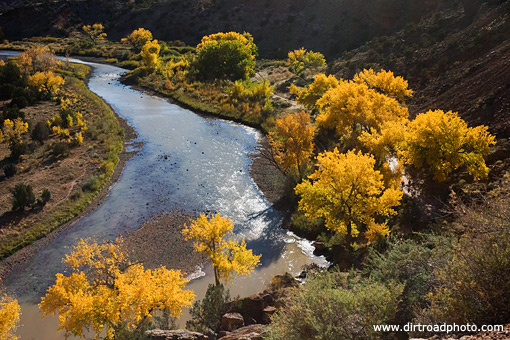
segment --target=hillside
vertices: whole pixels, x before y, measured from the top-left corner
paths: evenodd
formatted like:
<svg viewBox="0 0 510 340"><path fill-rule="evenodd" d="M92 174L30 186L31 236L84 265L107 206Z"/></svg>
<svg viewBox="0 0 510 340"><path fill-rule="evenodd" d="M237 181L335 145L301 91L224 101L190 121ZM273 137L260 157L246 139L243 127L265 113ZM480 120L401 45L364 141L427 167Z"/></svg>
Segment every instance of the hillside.
<svg viewBox="0 0 510 340"><path fill-rule="evenodd" d="M344 78L348 78L361 69L370 67L389 69L408 80L411 87L415 92L413 97L408 103L411 115L437 108L456 111L472 125L485 124L498 139L498 151L492 155L490 162L509 158L507 140L510 135L510 122L507 114L510 107L510 61L508 57L510 53L510 2L505 2L487 2L482 5L473 18L467 18L461 6L437 12L416 24L410 24L403 30L394 34L373 40L361 47L347 53L330 65L330 72ZM508 166L499 163L498 167L501 171ZM498 176L497 170L492 176Z"/></svg>
<svg viewBox="0 0 510 340"><path fill-rule="evenodd" d="M274 1L224 0L193 0L189 1L163 0L130 1L122 0L110 1L88 0L26 1L15 0L1 2L1 25L7 39L14 40L26 37L51 35L62 36L84 24L103 22L110 39L118 40L138 27L144 27L152 31L161 40L181 40L188 44L196 44L202 36L220 31L246 31L252 34L259 47L260 56L267 58L285 57L288 51L302 46L322 52L329 59L339 56L341 52L355 48L375 37L390 34L400 30L408 23L417 21L436 11L458 6L459 0L428 0L424 1L396 0L359 1L355 0ZM461 1L469 18L475 14L482 0Z"/></svg>

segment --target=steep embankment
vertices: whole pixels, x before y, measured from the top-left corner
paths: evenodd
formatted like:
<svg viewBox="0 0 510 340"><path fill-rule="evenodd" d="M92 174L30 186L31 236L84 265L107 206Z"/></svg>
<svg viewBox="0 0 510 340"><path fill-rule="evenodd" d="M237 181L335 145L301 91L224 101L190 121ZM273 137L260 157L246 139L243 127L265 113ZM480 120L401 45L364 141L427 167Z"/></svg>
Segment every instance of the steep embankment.
<svg viewBox="0 0 510 340"><path fill-rule="evenodd" d="M417 22L421 18L441 9L450 8L456 4L456 0L429 0L423 1L401 0L386 0L366 1L352 0L278 1L264 0L260 1L240 0L194 0L190 1L164 0L128 1L122 0L110 1L90 0L84 1L72 0L47 2L33 1L12 1L10 5L4 2L1 25L7 38L12 40L37 35L65 35L68 30L78 28L82 25L97 22L105 24L108 35L113 39L119 39L139 27L150 29L159 40L182 40L189 44L196 44L202 36L220 31L246 31L252 33L259 47L260 54L265 57L285 57L288 51L303 46L309 49L320 51L329 58L337 56L343 51L358 47L372 38L398 31L411 22ZM467 13L475 13L482 0L463 1Z"/></svg>

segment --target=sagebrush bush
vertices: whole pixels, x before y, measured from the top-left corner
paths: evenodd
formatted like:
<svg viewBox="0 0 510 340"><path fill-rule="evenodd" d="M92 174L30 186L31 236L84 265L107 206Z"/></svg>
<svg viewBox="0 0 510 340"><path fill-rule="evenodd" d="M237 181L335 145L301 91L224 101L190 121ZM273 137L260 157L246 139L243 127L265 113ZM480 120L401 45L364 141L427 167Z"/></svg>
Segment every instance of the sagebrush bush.
<svg viewBox="0 0 510 340"><path fill-rule="evenodd" d="M11 177L15 175L17 170L16 167L17 166L13 163L8 163L3 166L3 170L5 175L5 177Z"/></svg>
<svg viewBox="0 0 510 340"><path fill-rule="evenodd" d="M412 320L417 310L424 307L426 303L426 295L432 287L432 278L434 269L443 265L446 260L445 254L448 250L450 245L450 239L446 237L434 236L426 236L421 240L406 239L406 240L395 237L390 238L386 251L378 251L373 247L369 248L368 255L364 262L363 275L377 282L385 284L398 283L403 285L404 289L402 296L402 302L399 306L397 314L397 323L404 324Z"/></svg>
<svg viewBox="0 0 510 340"><path fill-rule="evenodd" d="M368 280L358 280L345 273L327 273L319 274L307 281L305 285L295 289L289 296L285 306L275 314L265 336L265 339L274 340L284 339L289 340L314 339L330 340L357 339L377 339L384 338L385 334L373 332L373 324L389 324L394 318L403 288L401 284L392 284L388 285Z"/></svg>
<svg viewBox="0 0 510 340"><path fill-rule="evenodd" d="M12 190L13 200L12 210L15 211L22 210L26 207L31 207L35 202L35 196L31 185L26 185L22 183L18 183L20 184L15 185L14 189Z"/></svg>
<svg viewBox="0 0 510 340"><path fill-rule="evenodd" d="M445 265L436 267L434 274L435 287L428 295L429 306L418 315L417 322L426 323L442 322L451 323L500 324L508 322L510 316L510 179L506 176L502 181L501 186L492 192L484 193L472 199L472 203L464 203L454 195L453 206L458 219L452 225L452 229L463 234L452 248L447 257L448 261ZM475 192L484 192L476 188Z"/></svg>
<svg viewBox="0 0 510 340"><path fill-rule="evenodd" d="M57 158L64 158L68 157L70 153L68 144L64 142L57 142L52 145L52 154Z"/></svg>
<svg viewBox="0 0 510 340"><path fill-rule="evenodd" d="M42 143L49 138L50 133L50 129L47 123L43 122L38 122L34 127L34 128L31 135L33 140L40 141L38 142Z"/></svg>

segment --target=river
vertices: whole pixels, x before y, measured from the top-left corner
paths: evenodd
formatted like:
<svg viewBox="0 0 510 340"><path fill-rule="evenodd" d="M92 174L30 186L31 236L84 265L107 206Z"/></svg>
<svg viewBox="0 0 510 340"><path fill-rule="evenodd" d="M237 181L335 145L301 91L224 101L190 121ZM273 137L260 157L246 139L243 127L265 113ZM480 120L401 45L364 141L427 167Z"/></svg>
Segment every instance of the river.
<svg viewBox="0 0 510 340"><path fill-rule="evenodd" d="M60 233L33 256L23 270L11 274L3 280L9 291L14 293L22 304L21 324L16 333L23 339L36 339L47 340L64 339L63 332L57 332L57 318L41 318L36 306L46 290L54 281L55 273L63 271L62 259L78 238L94 237L100 240L111 240L134 231L153 216L176 209L193 214L206 211L217 212L234 220L235 224L234 232L246 239L248 247L256 254L261 254L261 264L250 276L236 278L230 286L231 296L245 296L261 291L274 275L288 272L298 275L303 265L314 262L320 265L326 265L325 258L313 256L311 244L282 229L282 215L268 203L249 174L251 162L249 155L256 152L256 147L262 135L255 129L225 120L203 117L160 98L142 93L120 83L119 79L127 70L108 65L72 60L92 66L93 73L88 85L91 90L101 97L136 130L138 137L134 142L144 142L139 152L127 162L118 181L108 189L108 196L99 207ZM195 274L202 274L188 284L188 288L194 290L199 300L203 297L208 284L214 281L210 267L206 265ZM133 148L140 143L134 143L127 148Z"/></svg>

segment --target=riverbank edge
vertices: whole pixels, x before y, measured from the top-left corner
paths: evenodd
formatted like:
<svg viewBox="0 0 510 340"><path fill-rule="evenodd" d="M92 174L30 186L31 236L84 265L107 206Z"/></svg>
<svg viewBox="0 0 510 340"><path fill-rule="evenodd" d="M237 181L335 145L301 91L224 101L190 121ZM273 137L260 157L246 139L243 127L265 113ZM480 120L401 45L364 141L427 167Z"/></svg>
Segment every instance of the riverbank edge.
<svg viewBox="0 0 510 340"><path fill-rule="evenodd" d="M71 226L84 216L96 209L106 198L112 185L116 183L120 176L128 160L135 155L138 151L127 151L126 146L131 143L137 138L137 134L134 128L128 124L127 120L123 118L107 103L89 89L88 84L93 72L93 66L83 81L87 89L101 100L109 108L116 118L120 126L124 131L124 136L122 142L122 149L118 155L119 160L116 165L113 173L103 187L82 211L68 221L62 224L57 226L51 231L45 235L31 243L19 249L12 254L0 260L0 278L3 278L13 271L23 266L32 256L36 252L54 238L61 232Z"/></svg>

